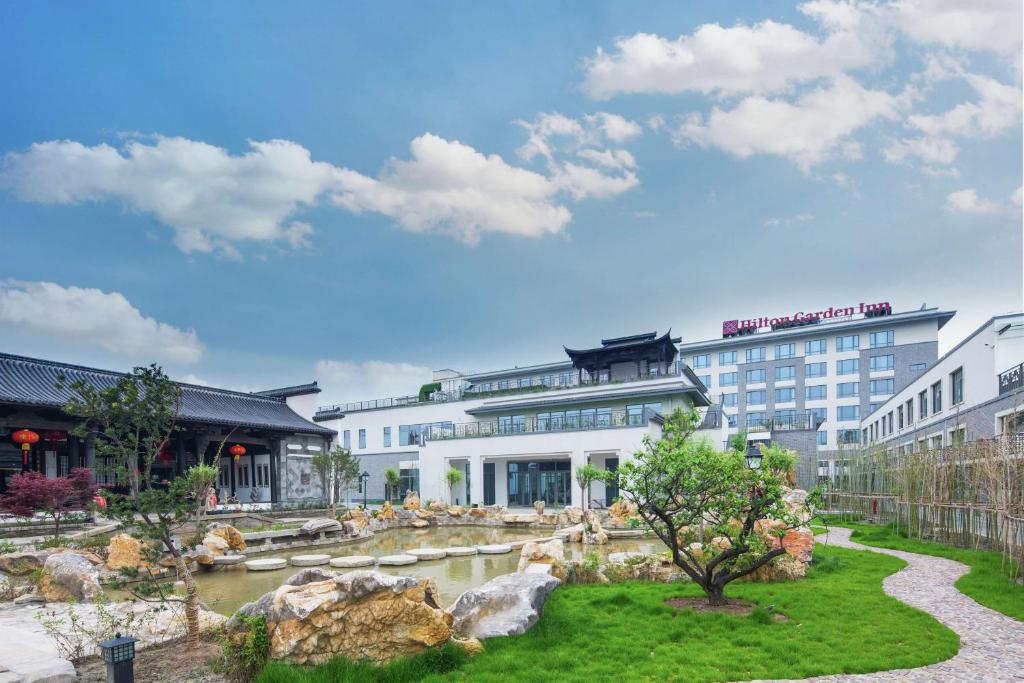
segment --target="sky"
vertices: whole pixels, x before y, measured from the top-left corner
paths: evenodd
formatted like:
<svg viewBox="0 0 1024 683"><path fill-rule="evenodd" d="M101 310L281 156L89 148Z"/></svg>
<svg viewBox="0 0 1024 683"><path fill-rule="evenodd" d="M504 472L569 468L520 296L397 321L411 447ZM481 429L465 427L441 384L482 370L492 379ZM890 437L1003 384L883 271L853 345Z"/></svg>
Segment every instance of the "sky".
<svg viewBox="0 0 1024 683"><path fill-rule="evenodd" d="M1022 22L1020 1L738 2L588 2L118 2L0 3L0 351L118 369L157 361L176 379L249 391L319 380L324 403L415 393L434 367L476 371L563 360L562 346L593 347L602 338L669 329L687 341L715 338L723 320L889 301L897 311L932 306L959 311L939 337L947 349L990 316L1022 309Z"/></svg>

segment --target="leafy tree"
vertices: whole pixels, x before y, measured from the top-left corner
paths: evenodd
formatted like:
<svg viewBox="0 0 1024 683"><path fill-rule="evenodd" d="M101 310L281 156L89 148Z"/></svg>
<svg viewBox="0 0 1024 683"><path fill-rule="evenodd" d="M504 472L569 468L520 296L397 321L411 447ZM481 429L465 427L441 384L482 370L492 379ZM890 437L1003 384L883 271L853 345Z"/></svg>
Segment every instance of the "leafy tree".
<svg viewBox="0 0 1024 683"><path fill-rule="evenodd" d="M589 463L587 463L576 469L575 476L576 481L581 489L582 510L587 510L589 506L589 491L591 483L602 479L603 475L602 471L598 469Z"/></svg>
<svg viewBox="0 0 1024 683"><path fill-rule="evenodd" d="M747 432L745 429L740 429L737 433L732 435L728 438L727 447L730 449L736 450L745 453L748 447Z"/></svg>
<svg viewBox="0 0 1024 683"><path fill-rule="evenodd" d="M385 478L385 484L387 491L386 497L390 500L394 498L401 485L401 478L399 469L392 467L386 469L384 474Z"/></svg>
<svg viewBox="0 0 1024 683"><path fill-rule="evenodd" d="M449 491L449 502L452 498L454 489L463 479L463 473L459 470L451 466L445 473L445 481Z"/></svg>
<svg viewBox="0 0 1024 683"><path fill-rule="evenodd" d="M784 553L781 541L786 532L801 525L800 516L787 510L783 500L783 485L795 462L794 453L782 448L763 448L760 468L749 468L743 452L733 449L718 453L706 440L692 438L701 419L698 412L676 410L664 423L662 437L656 441L645 438L643 448L635 454L633 461L622 464L616 473L621 494L637 506L639 514L670 550L673 562L703 589L711 605L725 604L724 588L727 584L751 573ZM777 545L766 541L761 534L767 529L781 540Z"/></svg>
<svg viewBox="0 0 1024 683"><path fill-rule="evenodd" d="M219 469L213 465L200 464L190 468L187 473L190 494L196 503L195 512L197 523L201 523L204 516L206 502L219 475ZM219 449L214 461L219 462L220 454ZM222 441L219 447L223 448L224 442Z"/></svg>
<svg viewBox="0 0 1024 683"><path fill-rule="evenodd" d="M30 471L15 475L9 480L7 493L0 495L0 511L20 517L32 517L36 512L54 521L54 538L59 540L61 523L67 514L87 508L96 492L96 486L93 471L88 468L75 468L70 471L69 476L50 478L39 472Z"/></svg>
<svg viewBox="0 0 1024 683"><path fill-rule="evenodd" d="M354 482L360 478L360 466L359 459L351 454L350 450L339 445L330 451L322 451L314 455L310 462L321 480L322 490L329 503L332 515L336 514L336 506L342 491L348 490Z"/></svg>
<svg viewBox="0 0 1024 683"><path fill-rule="evenodd" d="M74 394L65 407L66 412L81 419L72 432L80 436L95 435L96 453L99 459L108 459L112 463L107 469L117 477L117 481L126 485L127 494L112 494L105 515L118 521L144 544L149 562L159 561L161 547L172 557L179 577L185 584L186 592L183 600L172 595L169 585L155 581L147 571L143 576L143 583L128 587L139 598L184 602L188 642L193 645L199 641L199 604L197 587L184 556L175 539L191 521L198 504L195 498L195 488L206 478L205 474L175 478L167 489L154 488L151 474L153 465L164 446L178 428L177 421L181 404L181 388L167 377L159 366L154 364L147 367L137 367L129 374L121 376L111 386L97 387L82 381L75 381L69 385ZM199 522L192 540L192 545L203 535ZM182 547L189 546L182 536Z"/></svg>

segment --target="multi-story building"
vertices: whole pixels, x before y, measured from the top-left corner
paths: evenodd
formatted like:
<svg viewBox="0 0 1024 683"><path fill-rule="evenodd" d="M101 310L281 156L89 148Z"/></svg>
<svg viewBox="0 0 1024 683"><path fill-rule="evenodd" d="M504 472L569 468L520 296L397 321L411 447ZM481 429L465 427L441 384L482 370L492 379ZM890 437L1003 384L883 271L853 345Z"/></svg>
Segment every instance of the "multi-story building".
<svg viewBox="0 0 1024 683"><path fill-rule="evenodd" d="M679 353L722 407L731 434L744 430L765 434L764 440L772 440L771 432L791 427L816 428L816 446L818 451L832 451L861 441L861 419L890 398L897 389L923 373L937 360L937 334L954 313L933 308L894 313L888 302L797 313L791 316L724 321L722 339L681 343Z"/></svg>
<svg viewBox="0 0 1024 683"><path fill-rule="evenodd" d="M677 408L699 407L704 413L700 432L721 448L725 439L724 428L704 388L687 365L679 363L674 338L653 333L603 340L597 348L566 351L567 361L472 374L438 371L435 384L425 386L418 395L320 407L313 419L339 432L341 444L357 455L368 477L365 486L351 495L379 500L384 496L385 470L399 469L403 490L417 490L424 499L439 499L464 504L527 506L540 499L551 505L580 505L583 494L575 483L574 472L586 462L602 470L614 470L641 447L644 437L658 438L662 419ZM609 505L617 495L615 488L597 482L589 491L590 498ZM449 490L445 475L453 467L463 475L460 482Z"/></svg>
<svg viewBox="0 0 1024 683"><path fill-rule="evenodd" d="M861 437L864 442L899 453L935 448L981 439L1017 435L1024 431L1024 314L1018 313L992 317L940 358L926 371L898 385L896 392L861 420Z"/></svg>

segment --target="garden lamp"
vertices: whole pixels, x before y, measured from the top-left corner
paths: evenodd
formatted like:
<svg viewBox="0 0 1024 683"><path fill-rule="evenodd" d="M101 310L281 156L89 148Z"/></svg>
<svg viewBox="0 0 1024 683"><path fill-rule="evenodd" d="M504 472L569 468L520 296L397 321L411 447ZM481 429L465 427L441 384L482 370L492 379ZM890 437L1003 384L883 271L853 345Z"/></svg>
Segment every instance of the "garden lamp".
<svg viewBox="0 0 1024 683"><path fill-rule="evenodd" d="M102 657L106 665L107 674L106 679L108 683L134 683L134 670L135 644L139 640L132 637L122 637L118 632L113 639L106 640L99 643Z"/></svg>
<svg viewBox="0 0 1024 683"><path fill-rule="evenodd" d="M365 470L360 476L362 482L362 486L364 495L364 510L368 509L367 508L367 483L371 475Z"/></svg>
<svg viewBox="0 0 1024 683"><path fill-rule="evenodd" d="M760 446L751 446L747 448L745 457L748 465L751 469L759 469L761 465L762 457Z"/></svg>

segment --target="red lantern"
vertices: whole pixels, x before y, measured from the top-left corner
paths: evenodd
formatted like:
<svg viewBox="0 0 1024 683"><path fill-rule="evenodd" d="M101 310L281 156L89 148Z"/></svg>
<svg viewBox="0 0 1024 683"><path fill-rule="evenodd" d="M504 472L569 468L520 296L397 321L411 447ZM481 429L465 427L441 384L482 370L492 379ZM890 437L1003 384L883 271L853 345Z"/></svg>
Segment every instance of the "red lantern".
<svg viewBox="0 0 1024 683"><path fill-rule="evenodd" d="M23 470L27 470L29 453L32 444L37 443L40 438L38 434L28 429L22 429L15 432L12 436L13 441L20 444L23 452Z"/></svg>
<svg viewBox="0 0 1024 683"><path fill-rule="evenodd" d="M229 448L229 452L233 457L236 462L240 460L240 457L246 453L246 449L240 444L235 444Z"/></svg>

